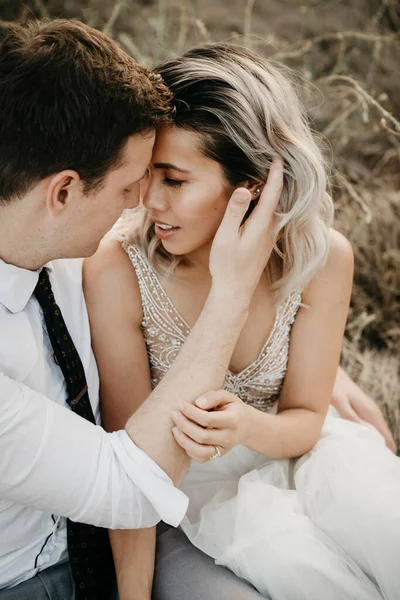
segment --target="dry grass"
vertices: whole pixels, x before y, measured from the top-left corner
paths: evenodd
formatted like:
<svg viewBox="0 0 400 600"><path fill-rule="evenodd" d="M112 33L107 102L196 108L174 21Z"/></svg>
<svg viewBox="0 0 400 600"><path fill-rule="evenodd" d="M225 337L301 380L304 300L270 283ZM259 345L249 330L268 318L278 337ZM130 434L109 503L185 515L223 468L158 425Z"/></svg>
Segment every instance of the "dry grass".
<svg viewBox="0 0 400 600"><path fill-rule="evenodd" d="M193 44L211 40L229 39L252 46L267 55L281 60L298 71L302 77L301 90L315 129L324 136L329 159L332 164L332 181L337 211L336 227L348 236L354 247L356 263L354 290L342 360L352 376L373 396L383 409L400 445L400 385L399 362L400 332L399 312L400 302L400 82L398 66L400 62L400 9L396 0L228 0L217 3L213 0L89 0L84 3L77 0L0 0L0 29L6 29L11 20L24 20L33 15L75 17L104 30L140 62L151 65L169 55L182 52Z"/></svg>

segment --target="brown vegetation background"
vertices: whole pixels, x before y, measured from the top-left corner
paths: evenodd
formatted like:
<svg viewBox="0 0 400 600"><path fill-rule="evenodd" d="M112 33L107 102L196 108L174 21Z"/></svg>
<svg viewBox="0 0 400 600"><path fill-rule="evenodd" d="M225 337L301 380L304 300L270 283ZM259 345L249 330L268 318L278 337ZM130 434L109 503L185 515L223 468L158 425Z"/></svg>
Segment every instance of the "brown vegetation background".
<svg viewBox="0 0 400 600"><path fill-rule="evenodd" d="M193 44L211 40L231 40L249 45L268 56L281 60L298 71L303 78L300 88L314 128L324 136L336 207L336 226L352 241L356 260L354 291L343 351L343 365L382 408L400 445L400 385L399 362L400 334L400 125L400 6L396 0L171 0L27 0L0 0L0 33L6 31L12 21L24 21L36 16L78 18L95 27L103 29L140 62L149 66L171 54L181 53Z"/></svg>

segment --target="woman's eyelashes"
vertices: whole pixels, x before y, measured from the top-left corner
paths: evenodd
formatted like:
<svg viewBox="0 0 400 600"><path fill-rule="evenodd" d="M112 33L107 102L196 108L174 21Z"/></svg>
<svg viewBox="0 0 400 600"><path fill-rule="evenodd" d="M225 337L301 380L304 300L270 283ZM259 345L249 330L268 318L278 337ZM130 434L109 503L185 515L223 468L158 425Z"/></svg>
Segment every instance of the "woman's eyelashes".
<svg viewBox="0 0 400 600"><path fill-rule="evenodd" d="M163 180L163 181L167 186L179 188L184 182L185 181L173 179L166 177Z"/></svg>

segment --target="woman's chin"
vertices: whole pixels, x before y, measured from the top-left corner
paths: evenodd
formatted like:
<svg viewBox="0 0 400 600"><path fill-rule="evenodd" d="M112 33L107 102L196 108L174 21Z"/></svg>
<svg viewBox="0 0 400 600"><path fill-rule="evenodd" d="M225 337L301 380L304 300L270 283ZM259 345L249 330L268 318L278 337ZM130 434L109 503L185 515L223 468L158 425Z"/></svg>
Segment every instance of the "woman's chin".
<svg viewBox="0 0 400 600"><path fill-rule="evenodd" d="M177 257L186 255L198 249L193 247L193 244L186 244L181 241L170 239L161 240L162 245L167 252Z"/></svg>
<svg viewBox="0 0 400 600"><path fill-rule="evenodd" d="M168 252L173 255L180 256L186 254L186 250L182 245L182 244L167 239L165 240L160 240L164 249Z"/></svg>

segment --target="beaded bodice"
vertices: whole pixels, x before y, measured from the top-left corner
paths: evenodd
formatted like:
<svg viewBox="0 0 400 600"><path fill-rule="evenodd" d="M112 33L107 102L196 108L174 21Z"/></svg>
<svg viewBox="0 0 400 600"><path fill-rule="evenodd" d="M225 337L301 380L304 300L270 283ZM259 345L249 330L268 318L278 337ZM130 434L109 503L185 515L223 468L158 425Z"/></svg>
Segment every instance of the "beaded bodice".
<svg viewBox="0 0 400 600"><path fill-rule="evenodd" d="M142 331L145 338L150 364L153 389L168 371L190 332L191 328L177 310L162 286L157 275L138 245L123 244L134 266L138 279L143 309ZM277 401L286 371L289 351L290 330L301 302L301 293L292 293L279 304L273 328L257 359L238 374L228 371L223 387L254 407L264 411L272 410Z"/></svg>

